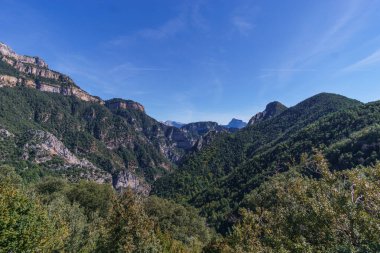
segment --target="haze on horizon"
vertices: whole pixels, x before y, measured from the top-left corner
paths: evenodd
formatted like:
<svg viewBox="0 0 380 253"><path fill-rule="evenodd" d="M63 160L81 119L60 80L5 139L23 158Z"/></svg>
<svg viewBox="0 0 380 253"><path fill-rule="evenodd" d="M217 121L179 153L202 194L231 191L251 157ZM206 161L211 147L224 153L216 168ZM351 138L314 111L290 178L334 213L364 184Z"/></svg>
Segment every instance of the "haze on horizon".
<svg viewBox="0 0 380 253"><path fill-rule="evenodd" d="M0 40L12 47L16 52L28 55L37 55L46 60L50 67L72 77L82 89L105 99L116 97L136 100L145 106L149 115L159 120L173 120L185 123L189 122L210 120L225 124L233 118L247 120L258 111L262 111L267 103L276 100L290 106L319 92L333 92L366 102L380 99L380 29L379 0L295 1L204 0L104 1L72 1L25 0L21 1L0 0Z"/></svg>

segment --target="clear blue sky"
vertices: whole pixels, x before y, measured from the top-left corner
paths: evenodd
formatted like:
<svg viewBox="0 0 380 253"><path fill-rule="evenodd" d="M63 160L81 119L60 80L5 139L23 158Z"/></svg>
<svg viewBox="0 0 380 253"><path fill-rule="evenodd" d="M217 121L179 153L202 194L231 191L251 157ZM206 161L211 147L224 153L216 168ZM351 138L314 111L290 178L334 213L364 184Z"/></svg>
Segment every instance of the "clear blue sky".
<svg viewBox="0 0 380 253"><path fill-rule="evenodd" d="M257 112L262 110L269 101L278 100L290 106L310 96L323 91L338 93L366 102L380 99L380 0L300 0L296 1L260 0L115 0L0 0L0 39L19 53L42 56L52 68L69 75L84 89L105 99L116 97L132 99L144 104L149 115L159 120L169 119L185 122L209 120L226 123L233 117L247 120Z"/></svg>

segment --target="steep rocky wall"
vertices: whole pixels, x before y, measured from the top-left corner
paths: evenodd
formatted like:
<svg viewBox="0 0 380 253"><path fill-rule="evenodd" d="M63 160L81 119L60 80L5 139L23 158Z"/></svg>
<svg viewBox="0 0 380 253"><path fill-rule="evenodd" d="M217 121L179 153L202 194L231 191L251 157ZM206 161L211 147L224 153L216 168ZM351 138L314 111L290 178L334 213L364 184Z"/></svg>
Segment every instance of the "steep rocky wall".
<svg viewBox="0 0 380 253"><path fill-rule="evenodd" d="M32 57L20 55L14 52L11 48L0 42L0 60L4 62L14 69L19 72L19 76L0 75L0 87L13 87L19 85L38 89L42 91L58 93L74 96L82 100L104 104L104 102L99 98L92 96L75 85L71 78L58 72L48 69L48 65L39 57ZM44 81L37 81L35 80L42 77Z"/></svg>
<svg viewBox="0 0 380 253"><path fill-rule="evenodd" d="M48 66L41 58L37 57L33 57L21 55L19 55L16 53L8 46L3 43L0 42L0 54L1 54L9 59L10 58L12 58L19 62L23 63L36 65L36 66L44 68L48 68Z"/></svg>

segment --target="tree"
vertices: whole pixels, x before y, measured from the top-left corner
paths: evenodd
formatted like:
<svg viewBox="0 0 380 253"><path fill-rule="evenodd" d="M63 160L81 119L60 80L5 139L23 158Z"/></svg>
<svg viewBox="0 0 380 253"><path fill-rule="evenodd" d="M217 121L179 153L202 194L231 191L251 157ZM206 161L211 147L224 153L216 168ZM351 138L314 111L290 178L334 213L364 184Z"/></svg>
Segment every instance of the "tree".
<svg viewBox="0 0 380 253"><path fill-rule="evenodd" d="M226 240L227 247L223 248L222 252L267 252L379 252L380 248L380 221L380 197L378 191L380 184L380 165L368 168L361 168L348 171L331 173L328 169L325 159L318 153L306 163L288 172L275 176L248 195L245 200L245 209L241 210L242 221L235 225L232 232ZM304 175L305 170L309 172L310 170L320 174L319 178Z"/></svg>
<svg viewBox="0 0 380 253"><path fill-rule="evenodd" d="M44 252L53 251L56 247L60 245L60 238L62 238L63 232L61 229L56 230L49 219L48 214L41 205L38 200L26 194L23 190L19 188L17 177L14 171L9 168L1 168L0 195L0 246L1 252Z"/></svg>
<svg viewBox="0 0 380 253"><path fill-rule="evenodd" d="M146 212L155 222L159 226L159 230L164 232L174 239L182 242L191 250L200 252L203 245L205 245L211 240L211 231L206 225L205 218L199 216L198 211L193 207L179 205L173 201L160 198L156 196L152 196L145 200L144 204Z"/></svg>
<svg viewBox="0 0 380 253"><path fill-rule="evenodd" d="M145 213L142 201L140 196L136 195L130 190L126 190L119 198L114 198L107 222L106 234L98 249L99 252L161 252L161 246L159 241L155 234L154 227L154 223Z"/></svg>

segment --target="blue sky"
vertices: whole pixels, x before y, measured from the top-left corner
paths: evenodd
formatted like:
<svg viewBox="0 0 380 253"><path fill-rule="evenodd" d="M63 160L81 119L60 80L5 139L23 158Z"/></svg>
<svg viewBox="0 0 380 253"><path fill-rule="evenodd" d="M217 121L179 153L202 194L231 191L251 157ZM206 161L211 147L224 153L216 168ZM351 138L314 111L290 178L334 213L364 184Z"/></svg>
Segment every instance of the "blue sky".
<svg viewBox="0 0 380 253"><path fill-rule="evenodd" d="M285 1L269 0L107 0L27 0L23 1L9 0L0 0L0 39L19 53L42 56L52 68L69 75L84 89L105 99L119 97L136 100L145 106L148 114L159 120L173 120L187 122L211 120L226 124L232 117L247 120L257 112L263 110L268 102L278 100L289 106L293 105L310 96L323 91L337 93L366 102L380 99L380 0L289 0Z"/></svg>

